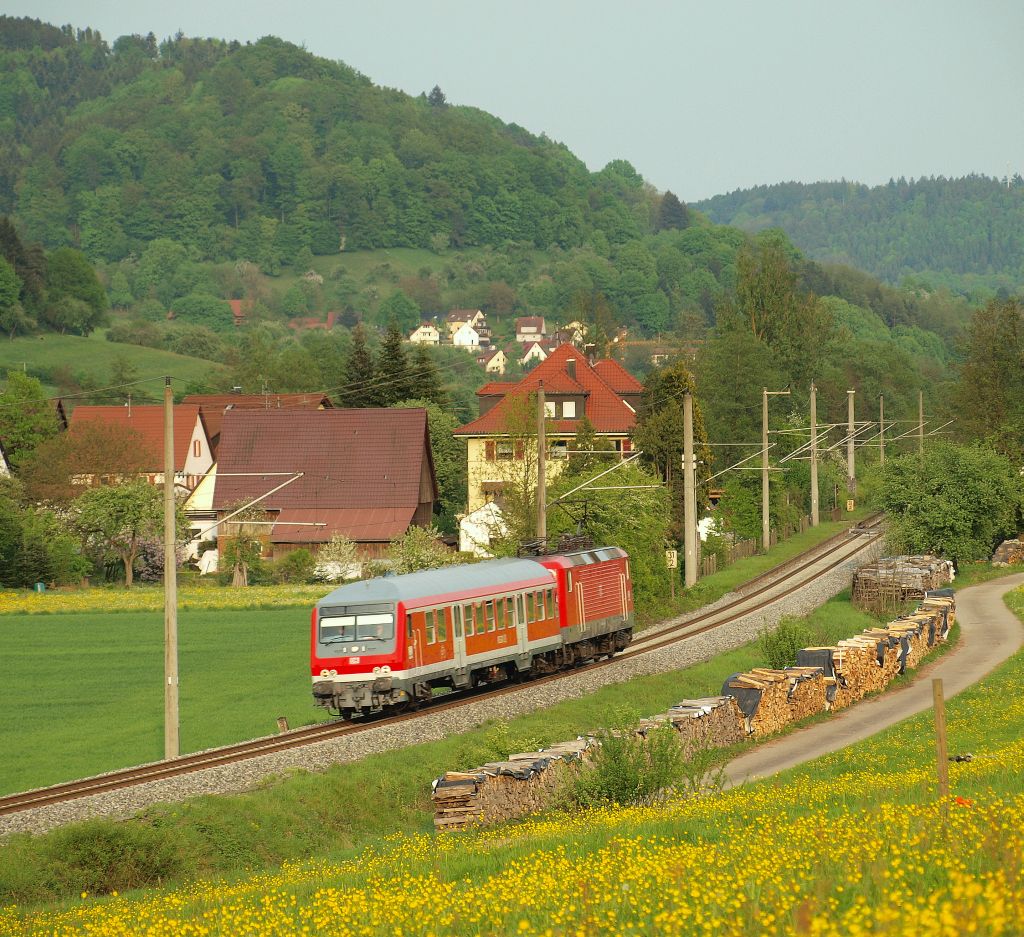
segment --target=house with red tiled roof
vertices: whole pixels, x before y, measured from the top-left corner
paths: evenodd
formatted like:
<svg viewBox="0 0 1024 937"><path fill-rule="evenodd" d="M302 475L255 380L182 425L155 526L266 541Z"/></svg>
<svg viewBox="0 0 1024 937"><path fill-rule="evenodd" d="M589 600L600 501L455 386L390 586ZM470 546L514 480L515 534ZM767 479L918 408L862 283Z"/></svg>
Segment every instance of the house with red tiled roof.
<svg viewBox="0 0 1024 937"><path fill-rule="evenodd" d="M214 458L217 457L223 414L229 409L264 410L298 409L317 410L333 408L333 404L330 398L322 393L253 394L228 393L224 394L200 394L186 395L181 403L197 405L201 407Z"/></svg>
<svg viewBox="0 0 1024 937"><path fill-rule="evenodd" d="M438 493L425 409L364 409L226 410L223 414L216 480L211 504L220 526L218 540L231 537L232 521L225 518L237 504L260 498L265 555L277 557L298 547L315 548L340 533L355 542L365 558L383 555L392 539L405 533L412 526L430 526Z"/></svg>
<svg viewBox="0 0 1024 937"><path fill-rule="evenodd" d="M642 385L615 362L598 362L592 365L574 345L565 344L556 348L519 382L490 382L477 390L480 416L455 431L455 437L466 439L468 450L468 488L467 511L472 512L491 500L499 501L509 478L515 475L515 463L527 458L522 442L517 442L515 424L523 419L523 406L530 394L543 387L545 398L547 440L549 449L548 472L552 478L560 472L583 415L589 419L597 435L609 441L620 455L632 451L630 435L635 423Z"/></svg>
<svg viewBox="0 0 1024 937"><path fill-rule="evenodd" d="M94 423L121 426L134 430L142 439L143 452L146 457L144 472L150 484L162 485L164 480L164 408L160 405L129 405L125 406L78 406L71 413L68 432L73 434L78 427ZM194 489L213 464L213 455L206 427L200 407L194 404L177 404L173 408L174 487L189 490Z"/></svg>

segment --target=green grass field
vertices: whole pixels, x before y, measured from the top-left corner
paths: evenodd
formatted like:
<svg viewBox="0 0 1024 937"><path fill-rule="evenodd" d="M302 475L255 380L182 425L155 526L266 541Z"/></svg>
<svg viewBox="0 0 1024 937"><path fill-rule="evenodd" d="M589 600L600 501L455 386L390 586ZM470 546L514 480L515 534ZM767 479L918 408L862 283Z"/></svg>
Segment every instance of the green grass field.
<svg viewBox="0 0 1024 937"><path fill-rule="evenodd" d="M0 617L0 752L0 794L58 782L163 758L163 619L161 613L82 614L46 616L8 615ZM287 716L293 727L321 719L312 705L308 665L308 612L304 607L269 611L181 612L179 618L181 748L188 752L275 732L277 716Z"/></svg>
<svg viewBox="0 0 1024 937"><path fill-rule="evenodd" d="M0 341L0 375L9 370L26 369L29 373L50 375L56 367L67 366L74 372L85 372L105 384L115 358L126 358L137 368L139 378L161 379L143 387L155 401L161 398L163 376L168 375L175 379L175 388L182 389L186 383L207 381L221 366L215 363L156 349L107 341L102 328L85 337L46 332L38 335ZM55 390L48 382L44 381L49 391Z"/></svg>

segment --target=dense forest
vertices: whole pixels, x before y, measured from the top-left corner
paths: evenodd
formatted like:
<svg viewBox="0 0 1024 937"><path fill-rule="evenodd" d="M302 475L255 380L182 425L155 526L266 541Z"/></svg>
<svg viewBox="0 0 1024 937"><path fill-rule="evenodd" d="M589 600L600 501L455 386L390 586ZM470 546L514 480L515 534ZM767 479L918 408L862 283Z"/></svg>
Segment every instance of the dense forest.
<svg viewBox="0 0 1024 937"><path fill-rule="evenodd" d="M1019 174L1003 181L979 175L956 179L937 178L899 179L873 188L847 181L806 184L791 182L734 191L699 203L698 207L717 223L733 225L750 232L780 226L807 255L821 261L849 264L891 283L907 282L932 288L942 286L986 300L998 292L1017 293L1024 285L1024 181Z"/></svg>

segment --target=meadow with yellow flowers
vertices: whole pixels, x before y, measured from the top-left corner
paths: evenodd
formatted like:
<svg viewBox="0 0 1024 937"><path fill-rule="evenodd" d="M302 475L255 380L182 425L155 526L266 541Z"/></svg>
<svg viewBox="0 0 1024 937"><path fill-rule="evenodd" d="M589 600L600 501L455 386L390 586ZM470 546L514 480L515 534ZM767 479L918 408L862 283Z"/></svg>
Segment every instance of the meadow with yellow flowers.
<svg viewBox="0 0 1024 937"><path fill-rule="evenodd" d="M971 753L971 760L950 765L951 795L942 805L937 800L931 713L924 713L864 742L763 783L694 799L674 799L652 806L551 814L499 828L440 835L402 834L355 853L291 863L273 873L96 899L87 894L58 908L28 912L11 907L0 912L0 932L15 935L47 934L134 935L344 934L365 935L512 934L903 935L1019 934L1024 924L1024 695L1024 655L1020 654L975 687L948 702L950 754ZM1024 613L1024 591L1009 600L1019 614Z"/></svg>

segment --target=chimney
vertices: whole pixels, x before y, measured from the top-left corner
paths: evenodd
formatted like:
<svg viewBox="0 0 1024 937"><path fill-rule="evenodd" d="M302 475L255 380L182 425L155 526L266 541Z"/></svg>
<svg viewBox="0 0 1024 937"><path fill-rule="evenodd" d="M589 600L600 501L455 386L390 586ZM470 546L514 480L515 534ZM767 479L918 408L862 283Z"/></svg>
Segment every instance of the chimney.
<svg viewBox="0 0 1024 937"><path fill-rule="evenodd" d="M566 369L569 376L571 378L574 380L576 379L576 358L568 358L566 361Z"/></svg>

